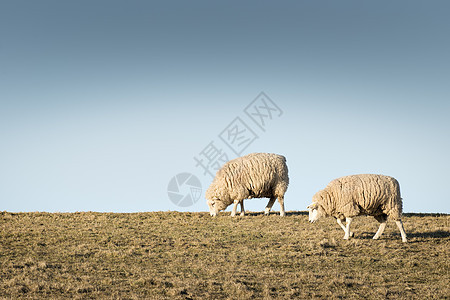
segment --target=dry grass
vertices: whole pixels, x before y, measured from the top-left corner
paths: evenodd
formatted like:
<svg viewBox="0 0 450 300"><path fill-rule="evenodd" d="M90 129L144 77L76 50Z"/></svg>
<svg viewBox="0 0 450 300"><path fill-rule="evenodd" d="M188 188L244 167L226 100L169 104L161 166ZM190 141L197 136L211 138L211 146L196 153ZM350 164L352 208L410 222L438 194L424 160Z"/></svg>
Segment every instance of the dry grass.
<svg viewBox="0 0 450 300"><path fill-rule="evenodd" d="M404 216L404 224L410 242L406 244L402 243L395 224L389 221L381 240L375 241L371 239L379 224L371 217L360 217L355 220L353 228L356 237L349 241L342 240L343 232L332 218L322 220L310 225L304 212L290 212L284 219L273 213L268 217L253 213L244 217L231 218L227 212L214 219L206 213L188 213L166 212L124 214L102 213L12 213L2 212L0 216L0 298L53 298L188 299L312 298L429 299L443 299L449 297L449 239L449 215L413 214Z"/></svg>

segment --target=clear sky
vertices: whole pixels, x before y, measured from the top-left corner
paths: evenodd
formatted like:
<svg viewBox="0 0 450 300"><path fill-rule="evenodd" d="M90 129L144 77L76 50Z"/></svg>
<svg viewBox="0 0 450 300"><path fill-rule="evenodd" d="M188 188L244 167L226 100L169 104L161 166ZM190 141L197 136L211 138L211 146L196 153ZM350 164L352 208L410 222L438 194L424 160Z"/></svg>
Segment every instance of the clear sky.
<svg viewBox="0 0 450 300"><path fill-rule="evenodd" d="M305 210L315 192L337 177L360 173L379 173L393 176L400 181L405 212L450 212L449 174L450 164L450 5L447 1L207 1L0 1L0 211L101 211L124 212L151 211L207 211L204 193L212 179L194 160L204 158L210 144L230 159L237 156L226 143L234 126L246 125L248 136L234 140L245 154L253 152L275 152L287 156L291 182L285 200L286 210ZM172 178L181 173L189 173L199 180L203 190L191 206L173 203L168 192ZM265 126L259 127L245 112L254 108L251 103L261 92L268 96L279 110L268 110L259 105ZM253 199L246 202L246 209L262 212L267 201ZM178 183L180 195L188 194L192 185Z"/></svg>

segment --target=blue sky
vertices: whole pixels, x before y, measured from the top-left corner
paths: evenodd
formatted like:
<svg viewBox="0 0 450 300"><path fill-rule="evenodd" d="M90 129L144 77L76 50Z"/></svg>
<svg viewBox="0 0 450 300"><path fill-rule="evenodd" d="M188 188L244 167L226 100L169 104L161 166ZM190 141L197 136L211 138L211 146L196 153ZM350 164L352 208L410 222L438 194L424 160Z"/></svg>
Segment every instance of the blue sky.
<svg viewBox="0 0 450 300"><path fill-rule="evenodd" d="M106 211L121 212L177 210L182 211L207 211L203 192L212 180L196 164L194 159L212 141L232 159L236 155L217 137L236 117L240 117L259 137L242 152L275 152L287 156L291 182L286 197L286 210L304 210L314 193L336 177L358 173L380 173L396 177L400 183L406 212L450 212L450 199L447 191L450 145L450 71L449 5L447 1L338 1L230 1L219 3L208 1L38 1L2 1L0 8L0 211ZM199 200L189 207L180 207L170 201L167 191L169 181L181 172L191 173L201 181L203 191ZM243 109L263 91L282 110L283 114L268 121L265 132L249 119ZM246 209L262 211L267 202L253 199L246 202Z"/></svg>

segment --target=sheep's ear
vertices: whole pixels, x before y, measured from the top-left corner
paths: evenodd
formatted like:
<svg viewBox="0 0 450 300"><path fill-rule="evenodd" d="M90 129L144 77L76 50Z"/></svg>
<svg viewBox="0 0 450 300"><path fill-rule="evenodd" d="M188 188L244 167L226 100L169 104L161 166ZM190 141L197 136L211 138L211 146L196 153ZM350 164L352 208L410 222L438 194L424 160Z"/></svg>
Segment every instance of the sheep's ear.
<svg viewBox="0 0 450 300"><path fill-rule="evenodd" d="M311 204L306 208L309 209L313 210L318 208L318 204L317 203L313 203Z"/></svg>

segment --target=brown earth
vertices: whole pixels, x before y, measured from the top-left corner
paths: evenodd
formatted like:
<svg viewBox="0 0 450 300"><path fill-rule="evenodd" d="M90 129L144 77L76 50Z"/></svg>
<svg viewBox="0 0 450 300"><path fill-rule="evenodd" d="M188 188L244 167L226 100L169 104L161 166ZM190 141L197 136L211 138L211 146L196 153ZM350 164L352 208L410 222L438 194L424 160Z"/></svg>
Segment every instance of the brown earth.
<svg viewBox="0 0 450 300"><path fill-rule="evenodd" d="M348 241L342 240L344 233L331 217L310 225L305 212L288 212L286 217L282 218L274 213L267 217L258 212L241 217L231 218L227 212L213 219L206 213L157 212L128 214L110 213L16 213L0 212L0 298L80 298L161 299L269 299L273 298L294 299L338 299L448 299L450 292L449 260L450 238L449 226L450 216L445 214L405 214L403 220L409 243L402 243L396 224L389 221L384 234L379 240L371 240L379 224L371 217L357 217L351 225L356 236Z"/></svg>

